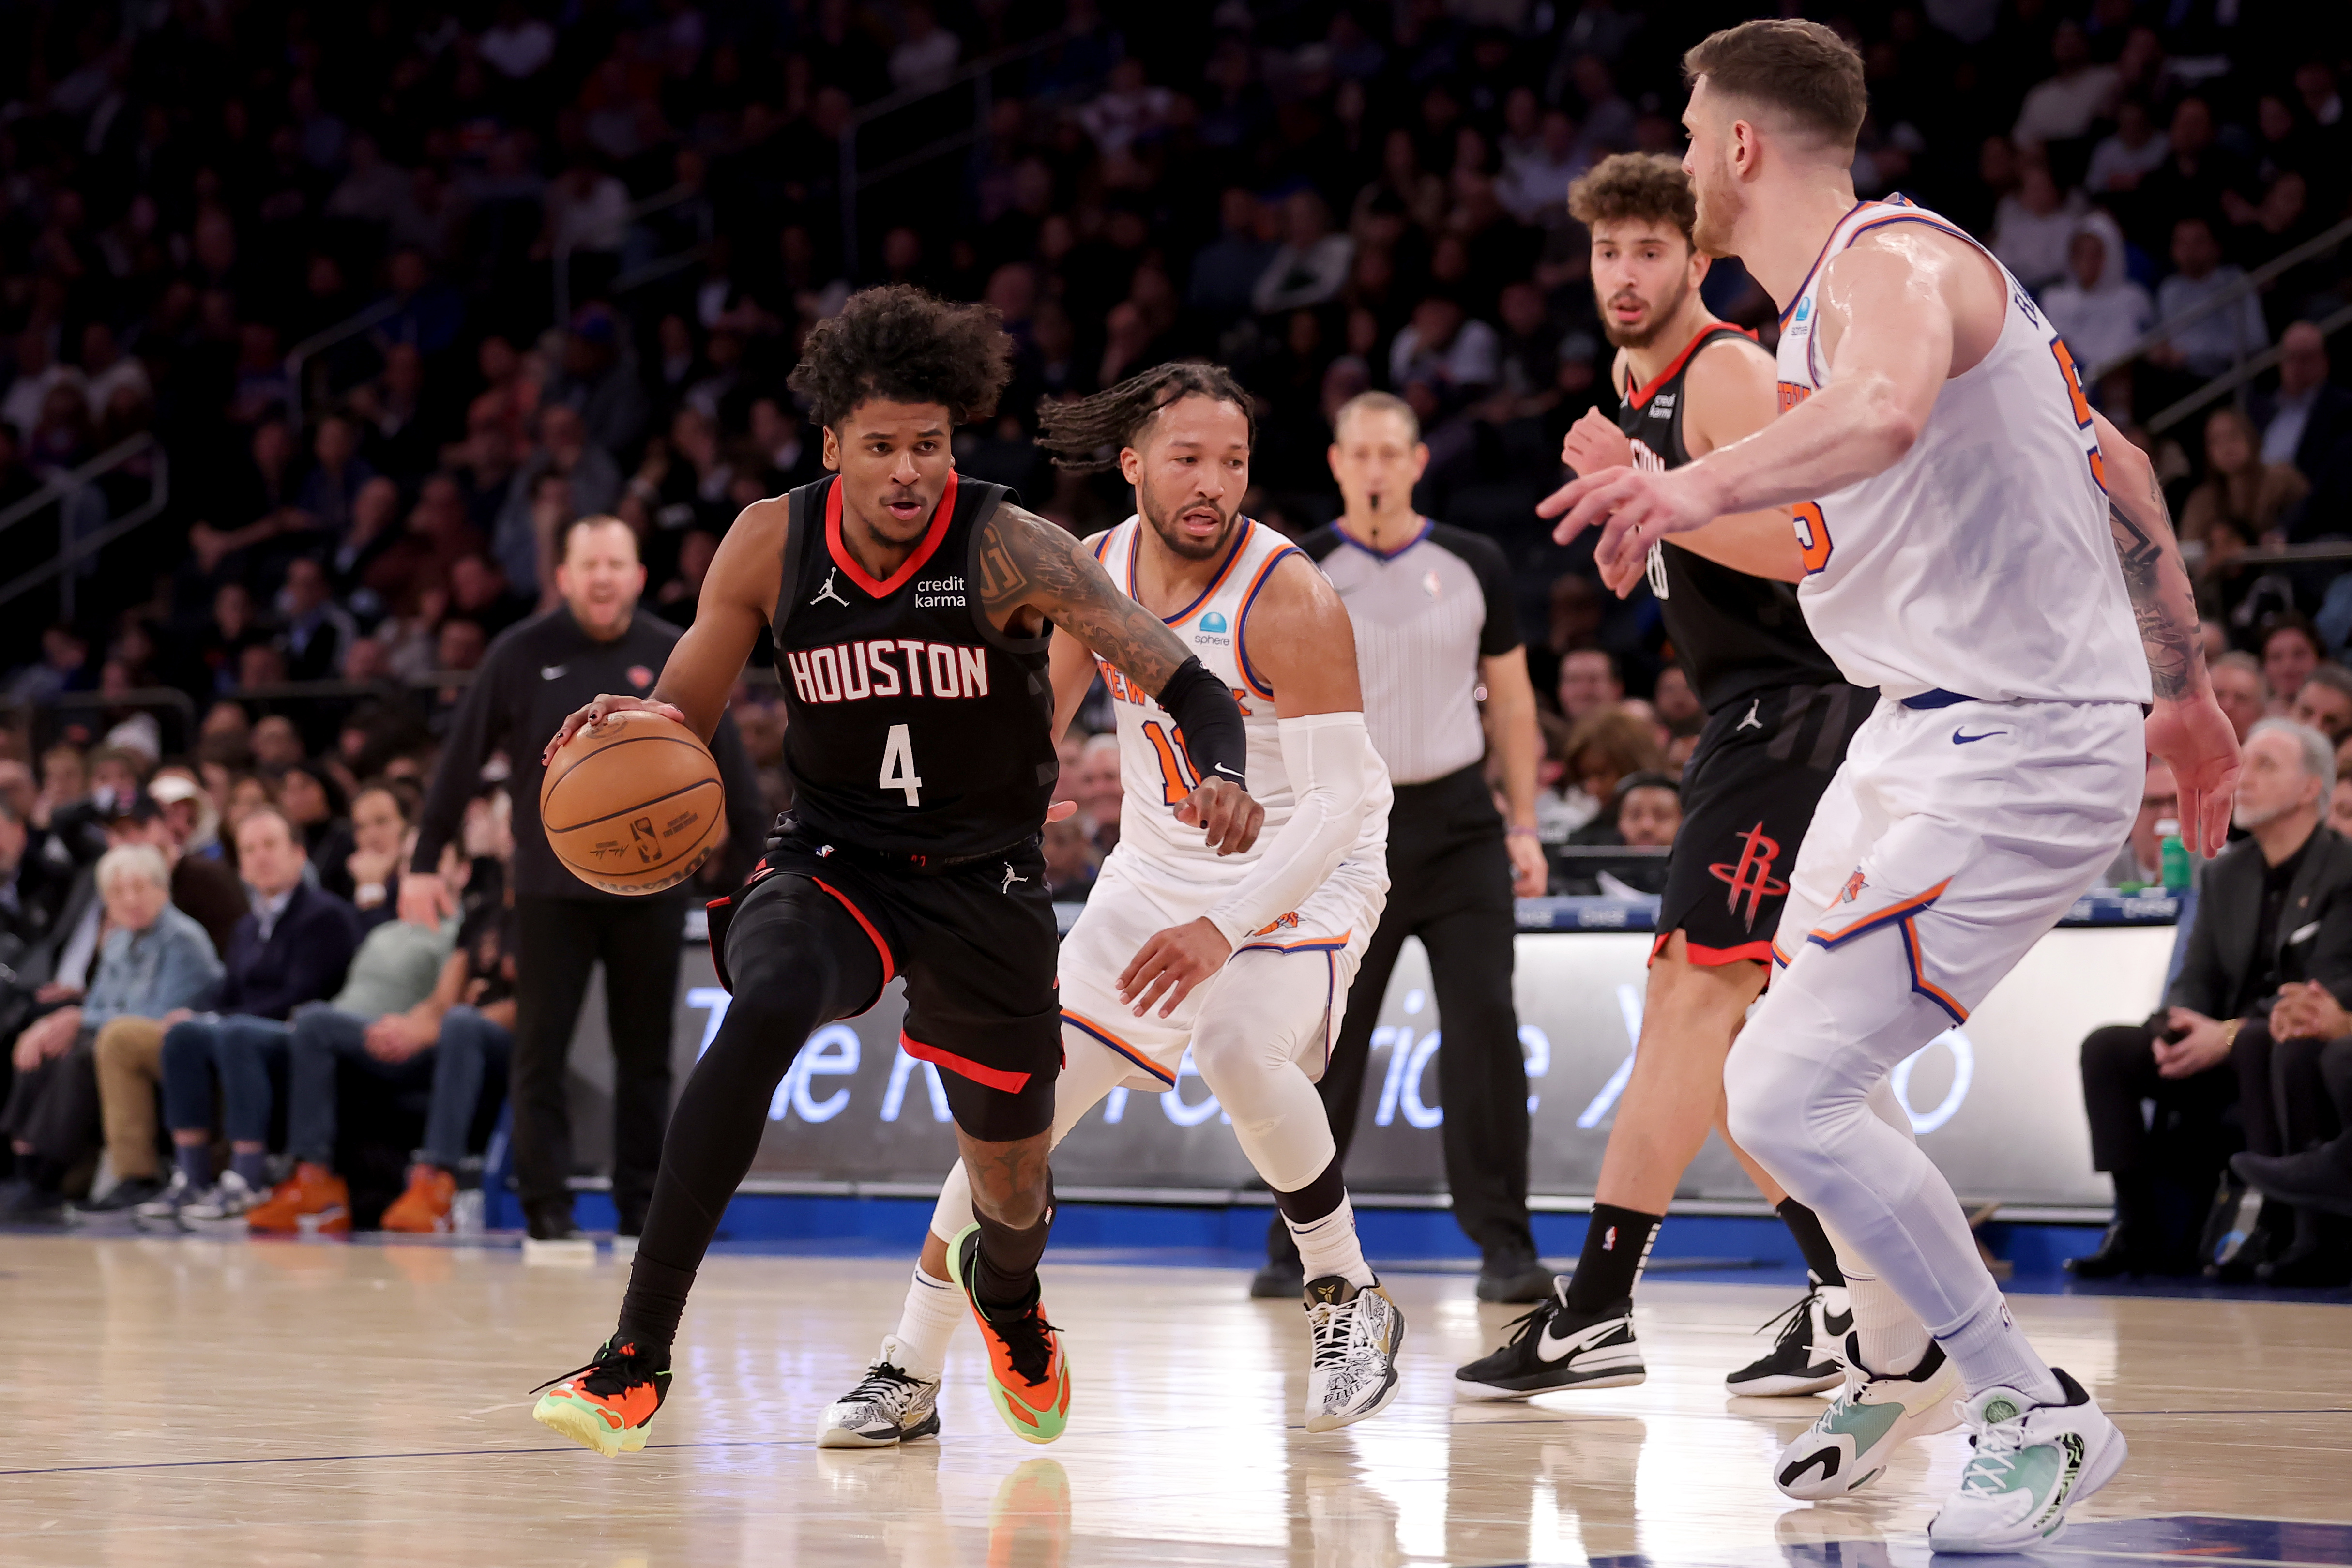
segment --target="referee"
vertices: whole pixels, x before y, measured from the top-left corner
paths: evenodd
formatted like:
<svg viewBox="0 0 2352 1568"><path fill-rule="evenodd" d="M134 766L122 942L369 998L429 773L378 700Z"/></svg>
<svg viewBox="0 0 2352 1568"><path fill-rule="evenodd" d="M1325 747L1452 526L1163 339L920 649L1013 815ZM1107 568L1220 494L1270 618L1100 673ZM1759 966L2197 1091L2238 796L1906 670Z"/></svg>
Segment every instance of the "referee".
<svg viewBox="0 0 2352 1568"><path fill-rule="evenodd" d="M400 884L402 918L434 926L456 910L456 895L435 872L444 845L458 837L467 804L492 752L506 755L515 848L511 875L517 921L517 1022L509 1071L514 1179L533 1239L562 1239L575 1235L568 1180L572 1165L567 1079L570 1042L593 964L604 962L608 1027L615 1059L612 1194L621 1235L637 1235L652 1191L670 1104L672 1032L687 887L639 898L603 893L577 879L554 858L538 816L542 749L568 715L603 692L649 692L681 631L635 608L646 579L631 528L612 516L588 516L568 525L555 582L563 603L508 630L490 646L456 716L421 816L412 869ZM765 836L757 779L730 720L722 718L713 742L727 800L729 884L740 879Z"/></svg>
<svg viewBox="0 0 2352 1568"><path fill-rule="evenodd" d="M1301 541L1345 601L1355 630L1368 726L1395 785L1388 843L1391 889L1385 911L1356 976L1333 1058L1318 1086L1342 1159L1360 1112L1371 1033L1403 940L1416 934L1426 947L1444 1039L1437 1057L1444 1163L1455 1220L1482 1250L1479 1300L1536 1301L1551 1291L1551 1275L1538 1264L1527 1211L1529 1115L1512 988L1516 924L1511 897L1541 895L1548 871L1535 826L1539 731L1504 556L1490 540L1417 516L1410 496L1429 458L1412 409L1395 395L1367 392L1339 409L1328 460L1346 503L1342 518ZM1269 1262L1252 1285L1256 1296L1295 1296L1303 1287L1301 1263L1280 1219L1269 1227ZM1486 745L1475 690L1484 686L1512 817L1507 830L1482 775Z"/></svg>

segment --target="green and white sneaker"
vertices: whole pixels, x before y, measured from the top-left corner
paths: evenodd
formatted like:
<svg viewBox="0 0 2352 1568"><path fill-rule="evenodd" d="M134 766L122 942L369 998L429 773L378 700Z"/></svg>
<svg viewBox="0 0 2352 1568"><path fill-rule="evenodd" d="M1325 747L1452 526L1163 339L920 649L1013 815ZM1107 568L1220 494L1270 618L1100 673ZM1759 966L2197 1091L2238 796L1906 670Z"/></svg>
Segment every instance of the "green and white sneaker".
<svg viewBox="0 0 2352 1568"><path fill-rule="evenodd" d="M1888 1375L1873 1374L1860 1361L1858 1337L1849 1333L1844 1346L1845 1387L1807 1431L1785 1447L1775 1468L1775 1483L1784 1495L1806 1501L1841 1497L1863 1488L1882 1474L1895 1451L1909 1439L1950 1430L1958 1424L1957 1402L1960 1391L1957 1370L1935 1342L1910 1373Z"/></svg>
<svg viewBox="0 0 2352 1568"><path fill-rule="evenodd" d="M2063 1531L2070 1507L2093 1494L2115 1476L2128 1454L2125 1437L2079 1384L2063 1371L2053 1368L2065 1403L2038 1405L2014 1388L1992 1387L1966 1401L1960 1415L1971 1430L1975 1450L1954 1493L1928 1526L1928 1545L1938 1553L2006 1553L2022 1552L2055 1539Z"/></svg>

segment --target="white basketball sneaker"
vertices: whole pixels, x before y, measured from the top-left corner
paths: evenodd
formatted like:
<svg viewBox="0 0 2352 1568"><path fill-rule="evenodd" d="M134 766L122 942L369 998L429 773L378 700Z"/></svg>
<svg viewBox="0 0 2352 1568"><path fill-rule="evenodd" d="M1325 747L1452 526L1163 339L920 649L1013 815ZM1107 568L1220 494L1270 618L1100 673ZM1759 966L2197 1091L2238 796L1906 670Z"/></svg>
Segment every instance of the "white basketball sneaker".
<svg viewBox="0 0 2352 1568"><path fill-rule="evenodd" d="M824 1411L820 1426L817 1442L822 1448L864 1448L887 1447L937 1435L941 1427L936 1405L941 1380L913 1375L898 1363L907 1358L899 1340L887 1336L861 1382Z"/></svg>
<svg viewBox="0 0 2352 1568"><path fill-rule="evenodd" d="M1312 1351L1305 1402L1306 1429L1312 1433L1334 1430L1377 1415L1393 1400L1401 1385L1396 1361L1405 1336L1405 1321L1394 1302L1377 1283L1360 1289L1334 1274L1308 1281L1305 1293Z"/></svg>
<svg viewBox="0 0 2352 1568"><path fill-rule="evenodd" d="M2052 1369L2065 1397L2060 1405L2033 1405L2026 1394L2006 1387L1989 1388L1965 1402L1961 1415L1971 1430L1975 1450L1956 1490L1928 1526L1928 1542L1934 1552L2004 1553L2023 1552L2056 1538L2063 1529L2070 1508L2110 1481L2127 1456L2126 1440L2082 1387L2063 1370Z"/></svg>
<svg viewBox="0 0 2352 1568"><path fill-rule="evenodd" d="M1957 1370L1933 1341L1918 1364L1907 1373L1875 1375L1861 1363L1857 1336L1848 1335L1844 1354L1846 1384L1829 1408L1783 1450L1775 1467L1775 1485L1787 1496L1807 1501L1840 1497L1863 1488L1883 1472L1895 1450L1909 1439L1949 1430L1959 1423L1956 1405L1960 1390Z"/></svg>

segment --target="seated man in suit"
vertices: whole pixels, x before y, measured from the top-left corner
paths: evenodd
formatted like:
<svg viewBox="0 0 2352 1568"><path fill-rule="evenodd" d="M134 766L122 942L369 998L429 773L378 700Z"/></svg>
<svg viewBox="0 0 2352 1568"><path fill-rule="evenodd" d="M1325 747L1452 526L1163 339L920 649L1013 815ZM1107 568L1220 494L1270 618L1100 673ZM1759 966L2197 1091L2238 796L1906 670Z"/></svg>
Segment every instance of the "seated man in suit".
<svg viewBox="0 0 2352 1568"><path fill-rule="evenodd" d="M2279 1153L2241 1152L2231 1157L2231 1171L2253 1190L2294 1208L2294 1241L2284 1255L2262 1266L2260 1276L2267 1284L2336 1287L2352 1280L2352 1015L2331 991L2313 982L2284 987L2273 1015L2273 1028L2291 1029L2326 1042L2315 1054L2290 1064L2273 1085L2285 1143Z"/></svg>
<svg viewBox="0 0 2352 1568"><path fill-rule="evenodd" d="M2116 1216L2097 1252L2067 1264L2079 1278L2194 1271L2195 1237L2169 1238L2159 1210L2160 1184L2168 1178L2185 1190L2200 1215L2227 1155L2222 1114L2237 1103L2250 1148L2269 1154L2284 1148L2273 1081L2316 1053L2323 1042L2299 1034L2280 1037L2269 1016L2282 988L2312 980L2337 997L2352 997L2352 845L2320 821L2336 776L2333 749L2319 732L2282 719L2256 722L2246 736L2235 819L2250 835L2204 867L2185 956L2160 1013L2144 1025L2103 1026L2082 1044L2081 1072L2095 1168L2112 1173ZM2155 1126L2147 1125L2141 1106L2156 1101ZM2244 1256L2241 1266L2250 1273L2260 1258Z"/></svg>
<svg viewBox="0 0 2352 1568"><path fill-rule="evenodd" d="M240 871L252 892L253 909L235 929L217 1015L176 1021L163 1037L159 1068L164 1089L164 1113L183 1168L204 1192L181 1211L189 1219L239 1217L265 1195L267 1138L274 1099L271 1073L283 1070L288 1053L289 1020L297 1006L331 996L341 986L361 937L360 920L351 905L304 879L307 856L300 835L276 807L264 805L243 816L235 830ZM225 1128L231 1144L232 1166L214 1184L208 1166L213 1119L212 1076L216 1069L221 1083ZM160 1196L158 1182L139 1201Z"/></svg>

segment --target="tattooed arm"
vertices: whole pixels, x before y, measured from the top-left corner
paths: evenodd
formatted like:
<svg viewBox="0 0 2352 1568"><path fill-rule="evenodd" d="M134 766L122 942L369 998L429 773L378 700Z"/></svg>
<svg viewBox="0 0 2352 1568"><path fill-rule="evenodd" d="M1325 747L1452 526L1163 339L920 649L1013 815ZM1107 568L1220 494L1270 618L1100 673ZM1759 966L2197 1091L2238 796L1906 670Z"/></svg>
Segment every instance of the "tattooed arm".
<svg viewBox="0 0 2352 1568"><path fill-rule="evenodd" d="M982 610L1000 630L1031 635L1045 621L1121 671L1140 689L1168 701L1180 720L1188 707L1212 698L1234 735L1240 734L1240 711L1223 688L1202 694L1199 665L1164 622L1118 588L1083 544L1064 528L1017 507L1003 504L984 525L979 549ZM1264 810L1246 795L1237 770L1228 778L1201 765L1201 783L1176 813L1179 821L1204 828L1208 843L1223 855L1246 850L1255 842ZM1185 701L1174 701L1174 688L1191 693ZM1199 748L1187 745L1197 765Z"/></svg>
<svg viewBox="0 0 2352 1568"><path fill-rule="evenodd" d="M2105 419L2094 413L2108 489L2111 531L2149 667L2156 704L2147 721L2147 750L2171 768L2180 793L2180 815L2191 849L2218 854L2226 836L2239 766L2237 737L2213 699L2201 646L2198 610L2160 487L2148 459Z"/></svg>

